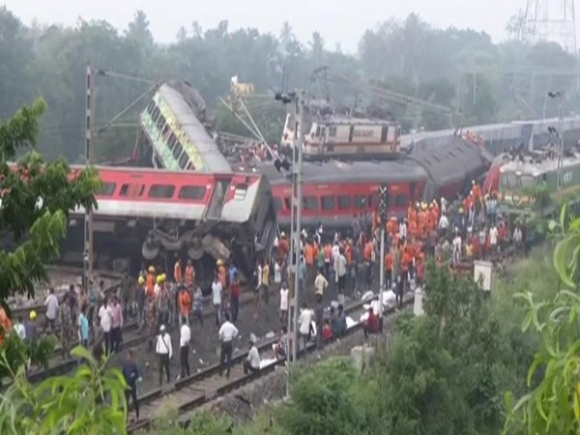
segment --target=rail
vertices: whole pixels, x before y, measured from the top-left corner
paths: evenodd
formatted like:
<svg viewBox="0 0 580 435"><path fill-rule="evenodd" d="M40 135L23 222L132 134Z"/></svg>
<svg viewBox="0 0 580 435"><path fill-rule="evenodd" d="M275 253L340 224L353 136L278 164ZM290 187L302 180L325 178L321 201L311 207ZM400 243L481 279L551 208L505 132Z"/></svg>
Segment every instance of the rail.
<svg viewBox="0 0 580 435"><path fill-rule="evenodd" d="M179 414L190 411L243 386L274 371L276 367L284 363L285 359L278 359L263 367L258 371L227 382L214 390L206 391L198 390L200 395L184 402L177 407ZM172 395L187 387L191 387L196 383L208 379L220 373L221 364L215 364L199 372L176 382L175 387L168 395ZM139 397L138 401L141 409L146 405L150 405L165 396L163 388L159 388ZM127 426L127 431L131 434L141 430L148 430L152 428L155 418L154 416L149 416ZM345 314L359 311L372 301L377 299L376 295L374 298L360 301L345 307ZM232 367L248 358L249 349L235 354L232 358ZM263 341L257 347L260 352L271 349L272 345L278 342L276 338ZM362 328L363 322L358 321L347 329L346 335L350 335ZM302 353L310 353L316 349L316 343L308 343ZM385 316L390 317L395 314L395 305L385 308ZM405 300L405 305L411 304L415 297L410 297Z"/></svg>

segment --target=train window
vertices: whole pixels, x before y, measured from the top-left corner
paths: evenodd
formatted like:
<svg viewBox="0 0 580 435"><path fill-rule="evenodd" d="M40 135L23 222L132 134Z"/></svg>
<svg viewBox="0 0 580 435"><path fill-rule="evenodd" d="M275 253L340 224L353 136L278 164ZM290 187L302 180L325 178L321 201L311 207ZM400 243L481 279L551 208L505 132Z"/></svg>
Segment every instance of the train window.
<svg viewBox="0 0 580 435"><path fill-rule="evenodd" d="M350 209L351 207L351 199L349 196L343 195L339 195L338 198L338 208L341 210Z"/></svg>
<svg viewBox="0 0 580 435"><path fill-rule="evenodd" d="M331 196L322 196L321 199L321 208L324 210L334 210L335 208L335 197Z"/></svg>
<svg viewBox="0 0 580 435"><path fill-rule="evenodd" d="M282 201L280 198L276 197L273 198L273 199L276 212L280 212L282 210L283 204L282 206Z"/></svg>
<svg viewBox="0 0 580 435"><path fill-rule="evenodd" d="M151 115L153 111L156 106L155 102L152 99L147 106L147 112Z"/></svg>
<svg viewBox="0 0 580 435"><path fill-rule="evenodd" d="M165 124L163 128L162 133L163 139L167 142L169 138L172 133L169 124Z"/></svg>
<svg viewBox="0 0 580 435"><path fill-rule="evenodd" d="M408 205L408 203L407 198L405 194L397 194L395 204L397 205L395 206L403 207Z"/></svg>
<svg viewBox="0 0 580 435"><path fill-rule="evenodd" d="M234 196L234 200L244 200L246 196L248 188L248 184L239 184L235 186Z"/></svg>
<svg viewBox="0 0 580 435"><path fill-rule="evenodd" d="M118 195L128 197L133 197L137 196L138 197L143 195L145 187L143 184L123 184Z"/></svg>
<svg viewBox="0 0 580 435"><path fill-rule="evenodd" d="M168 141L167 142L170 148L174 148L172 147L178 142L177 138L173 132L172 132L169 137Z"/></svg>
<svg viewBox="0 0 580 435"><path fill-rule="evenodd" d="M157 184L151 186L149 190L148 196L154 198L169 198L173 197L175 190L175 186L171 185L161 185Z"/></svg>
<svg viewBox="0 0 580 435"><path fill-rule="evenodd" d="M440 162L440 159L435 155L433 153L431 157L437 162Z"/></svg>
<svg viewBox="0 0 580 435"><path fill-rule="evenodd" d="M289 197L285 197L284 200L284 205L286 210L291 210L292 205L291 202L291 198Z"/></svg>
<svg viewBox="0 0 580 435"><path fill-rule="evenodd" d="M96 195L103 196L110 196L114 194L116 187L116 183L112 183L108 182L110 183L104 183L97 193L96 194Z"/></svg>
<svg viewBox="0 0 580 435"><path fill-rule="evenodd" d="M156 125L158 130L161 131L166 123L166 119L165 118L161 113L157 120Z"/></svg>
<svg viewBox="0 0 580 435"><path fill-rule="evenodd" d="M337 132L337 127L335 126L330 126L328 129L328 136L331 137L335 137Z"/></svg>
<svg viewBox="0 0 580 435"><path fill-rule="evenodd" d="M205 186L183 186L179 191L178 198L183 199L189 199L200 200L204 198L206 194L206 190L207 190Z"/></svg>
<svg viewBox="0 0 580 435"><path fill-rule="evenodd" d="M158 107L156 106L153 111L151 115L153 121L156 122L161 114L161 113Z"/></svg>
<svg viewBox="0 0 580 435"><path fill-rule="evenodd" d="M182 168L186 168L189 162L189 157L186 152L183 152L180 157L178 162L180 167Z"/></svg>
<svg viewBox="0 0 580 435"><path fill-rule="evenodd" d="M314 196L307 196L303 198L303 209L306 210L318 210L318 198Z"/></svg>
<svg viewBox="0 0 580 435"><path fill-rule="evenodd" d="M186 170L195 170L195 168L194 164L190 161L187 166Z"/></svg>
<svg viewBox="0 0 580 435"><path fill-rule="evenodd" d="M355 195L354 200L354 207L357 209L362 209L367 207L367 197L364 195Z"/></svg>
<svg viewBox="0 0 580 435"><path fill-rule="evenodd" d="M172 150L173 155L177 161L184 153L183 154L183 149L180 142L178 141L176 141L174 145L171 150Z"/></svg>

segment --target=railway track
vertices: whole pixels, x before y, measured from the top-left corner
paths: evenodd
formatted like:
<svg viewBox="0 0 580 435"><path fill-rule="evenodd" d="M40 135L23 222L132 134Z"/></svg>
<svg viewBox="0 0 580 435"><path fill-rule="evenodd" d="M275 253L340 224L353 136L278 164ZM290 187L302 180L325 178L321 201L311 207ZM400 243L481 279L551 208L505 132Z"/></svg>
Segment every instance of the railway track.
<svg viewBox="0 0 580 435"><path fill-rule="evenodd" d="M57 362L56 364L47 368L29 374L29 380L32 382L39 382L51 376L56 376L68 373L76 367L78 363L77 359L72 358ZM132 348L146 343L148 335L143 332L139 334L136 320L123 325L123 341L121 344L120 350ZM240 297L240 307L248 304L253 301L253 295L247 294ZM208 310L204 310L204 318L212 318L214 315L213 307ZM204 305L211 306L208 302L211 297L208 296L204 298ZM55 355L59 355L60 351L60 347L55 348ZM55 357L53 361L59 358Z"/></svg>
<svg viewBox="0 0 580 435"><path fill-rule="evenodd" d="M141 419L127 426L128 433L133 434L138 431L151 429L156 418L168 407L176 408L180 416L226 394L238 389L247 384L272 372L279 366L284 364L284 360L274 358L271 346L276 343L277 339L262 340L257 346L263 363L260 371L246 375L241 364L247 357L249 351L237 352L232 358L232 367L230 379L220 376L220 365L216 364L209 367L204 370L176 382L173 389L168 392L163 388L159 388L139 397ZM365 307L372 301L368 299L352 304L345 308L345 313L352 319L357 319L348 327L347 336L362 329L362 323L358 320L365 311ZM309 343L303 351L310 354L316 350L316 343ZM384 315L389 316L395 315L395 305L388 305ZM412 296L405 299L405 304L410 304L413 300Z"/></svg>

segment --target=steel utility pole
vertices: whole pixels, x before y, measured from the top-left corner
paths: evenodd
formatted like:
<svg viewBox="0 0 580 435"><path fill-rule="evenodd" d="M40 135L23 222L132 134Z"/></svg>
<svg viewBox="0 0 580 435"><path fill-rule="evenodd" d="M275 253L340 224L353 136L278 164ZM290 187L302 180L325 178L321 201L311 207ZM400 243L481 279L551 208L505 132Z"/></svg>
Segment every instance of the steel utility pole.
<svg viewBox="0 0 580 435"><path fill-rule="evenodd" d="M92 163L92 134L94 118L94 76L92 67L89 63L86 73L86 125L85 148L85 164L87 168ZM93 266L93 221L92 210L86 208L85 212L84 233L84 269L83 284L85 291L89 292L89 284L92 278Z"/></svg>
<svg viewBox="0 0 580 435"><path fill-rule="evenodd" d="M298 335L299 289L300 288L298 276L298 271L300 264L300 239L303 202L302 187L302 167L305 129L304 131L305 111L305 101L303 91L296 91L295 96L296 113L298 114L298 118L295 130L298 134L298 139L295 143L294 150L294 155L297 160L292 166L295 189L295 196L291 199L296 202L296 221L294 237L295 249L296 278L294 284L294 312L293 327L294 331L293 350L293 362L297 361L298 347L297 341Z"/></svg>
<svg viewBox="0 0 580 435"><path fill-rule="evenodd" d="M564 145L563 130L564 132L563 119L563 108L564 92L560 91L554 92L550 91L547 96L552 99L558 98L559 108L559 125L557 134L558 140L558 149L559 149L557 165L557 190L560 191L562 187L563 183L563 173L562 175L563 167Z"/></svg>
<svg viewBox="0 0 580 435"><path fill-rule="evenodd" d="M383 303L385 284L385 229L387 218L388 186L383 184L379 188L379 204L380 230L380 274L379 307L379 322L381 331L383 331L383 314L384 308Z"/></svg>

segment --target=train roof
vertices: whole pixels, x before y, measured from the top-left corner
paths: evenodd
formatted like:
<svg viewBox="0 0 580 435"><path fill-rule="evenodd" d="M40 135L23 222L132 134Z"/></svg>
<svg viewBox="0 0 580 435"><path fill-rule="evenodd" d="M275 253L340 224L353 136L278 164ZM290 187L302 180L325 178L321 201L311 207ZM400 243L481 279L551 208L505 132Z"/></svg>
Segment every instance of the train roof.
<svg viewBox="0 0 580 435"><path fill-rule="evenodd" d="M302 175L305 182L323 183L332 182L356 183L359 182L374 182L380 180L384 180L386 172L390 178L400 181L413 181L425 178L426 171L409 160L383 161L358 161L346 162L334 160L329 161L317 163L313 162L303 162ZM285 174L277 171L273 163L263 163L255 168L267 177L271 184L275 184L290 180Z"/></svg>
<svg viewBox="0 0 580 435"><path fill-rule="evenodd" d="M226 173L231 171L230 166L226 159L220 151L217 145L207 132L202 124L196 116L194 110L188 103L182 94L176 89L167 84L163 84L158 91L170 106L172 111L178 119L181 128L189 137L192 143L208 168L208 172L217 172Z"/></svg>
<svg viewBox="0 0 580 435"><path fill-rule="evenodd" d="M325 123L337 125L367 125L371 126L376 125L397 125L399 124L391 120L387 120L376 118L361 118L336 115L324 116L326 117L315 118L314 121L320 123Z"/></svg>
<svg viewBox="0 0 580 435"><path fill-rule="evenodd" d="M519 173L533 176L537 176L549 172L553 172L558 170L558 157L551 158L537 159L528 156L524 156L522 161L517 157L510 161L504 164L500 168L500 173ZM562 158L562 167L567 168L580 165L580 154L575 154L574 156Z"/></svg>

